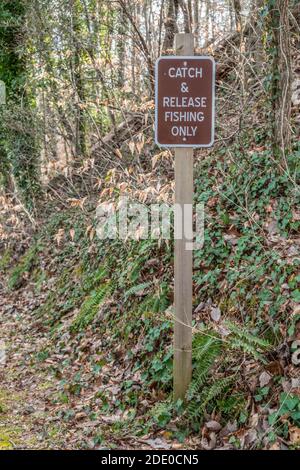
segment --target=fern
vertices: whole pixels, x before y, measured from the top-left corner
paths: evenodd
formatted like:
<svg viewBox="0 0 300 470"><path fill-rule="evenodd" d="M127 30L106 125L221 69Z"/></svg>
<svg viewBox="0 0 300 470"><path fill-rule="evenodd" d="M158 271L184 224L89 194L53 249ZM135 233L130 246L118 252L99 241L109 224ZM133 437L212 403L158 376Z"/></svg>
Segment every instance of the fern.
<svg viewBox="0 0 300 470"><path fill-rule="evenodd" d="M150 286L152 285L152 281L150 281L148 282L142 283L134 286L125 292L125 300L126 300L131 296L135 294L138 294L146 289Z"/></svg>
<svg viewBox="0 0 300 470"><path fill-rule="evenodd" d="M1 256L0 261L0 272L5 272L9 265L11 261L12 257L12 252L11 248L7 248Z"/></svg>
<svg viewBox="0 0 300 470"><path fill-rule="evenodd" d="M214 363L216 359L220 354L221 350L221 342L218 338L211 336L203 335L201 334L196 336L194 340L193 351L193 355L196 363L194 373L194 377L188 392L187 398L190 399L195 396L199 392L205 381L208 375L210 370Z"/></svg>
<svg viewBox="0 0 300 470"><path fill-rule="evenodd" d="M247 353L251 355L255 358L265 362L264 358L262 357L261 352L268 351L271 347L269 342L250 333L246 329L239 326L227 320L226 325L232 334L228 339L230 347L234 349L242 350Z"/></svg>
<svg viewBox="0 0 300 470"><path fill-rule="evenodd" d="M138 314L142 314L146 312L156 313L163 312L167 309L170 303L168 285L163 283L160 288L158 292L150 292L139 305L136 311Z"/></svg>
<svg viewBox="0 0 300 470"><path fill-rule="evenodd" d="M193 356L197 361L201 361L203 358L220 352L221 341L218 337L211 333L207 332L208 333L201 333L195 336L193 342Z"/></svg>
<svg viewBox="0 0 300 470"><path fill-rule="evenodd" d="M105 266L101 266L95 271L97 272L92 272L87 275L84 281L83 285L83 289L87 292L91 291L98 283L107 277L108 274Z"/></svg>
<svg viewBox="0 0 300 470"><path fill-rule="evenodd" d="M229 384L232 379L228 377L220 379L216 381L212 381L210 375L213 366L216 360L220 355L222 351L222 342L215 334L207 332L203 333L203 332L195 336L193 344L193 358L195 363L192 383L191 384L187 393L187 402L188 400L187 412L189 420L195 420L200 421L208 404L216 398Z"/></svg>
<svg viewBox="0 0 300 470"><path fill-rule="evenodd" d="M201 394L203 399L202 404L202 409L205 410L206 406L214 399L218 397L228 386L232 383L236 376L236 374L231 375L231 376L219 379L216 381L210 386L204 388L202 394Z"/></svg>
<svg viewBox="0 0 300 470"><path fill-rule="evenodd" d="M231 322L226 322L226 325L232 334L226 338L226 342L222 343L221 339L213 332L207 330L195 336L193 346L194 369L192 382L187 393L187 413L189 420L199 424L209 404L216 406L222 402L216 400L223 392L227 392L230 386L236 378L235 374L215 380L211 374L214 365L218 357L228 349L234 349L241 350L251 355L257 359L263 360L261 352L265 351L270 348L270 344L266 340L259 338Z"/></svg>
<svg viewBox="0 0 300 470"><path fill-rule="evenodd" d="M255 344L259 346L263 349L266 349L270 348L270 343L266 340L258 337L248 332L245 328L241 328L240 326L233 323L234 322L226 321L225 323L226 325L230 330L232 332L241 338L244 339L250 343L251 343Z"/></svg>
<svg viewBox="0 0 300 470"><path fill-rule="evenodd" d="M167 283L163 282L160 287L158 293L156 293L153 299L153 312L155 313L164 312L168 307L170 303L168 295L169 293L169 288Z"/></svg>
<svg viewBox="0 0 300 470"><path fill-rule="evenodd" d="M218 398L216 404L218 408L222 410L223 415L230 419L235 419L245 409L246 405L246 401L243 393L239 392L240 393L233 393L227 396Z"/></svg>
<svg viewBox="0 0 300 470"><path fill-rule="evenodd" d="M206 410L207 406L211 403L215 401L215 399L223 393L234 380L236 376L235 374L231 375L231 376L219 379L208 385L204 387L202 391L197 400L193 400L189 405L187 409L188 413L189 420L201 420Z"/></svg>
<svg viewBox="0 0 300 470"><path fill-rule="evenodd" d="M83 304L80 311L78 315L73 322L71 329L74 331L78 331L87 327L91 323L98 312L100 306L104 301L106 297L110 294L112 290L111 283L108 283L101 285L99 289L93 291Z"/></svg>
<svg viewBox="0 0 300 470"><path fill-rule="evenodd" d="M264 360L261 354L254 346L243 339L234 337L230 339L229 338L230 348L233 349L241 350L248 354L253 356L255 359L260 360L264 362Z"/></svg>

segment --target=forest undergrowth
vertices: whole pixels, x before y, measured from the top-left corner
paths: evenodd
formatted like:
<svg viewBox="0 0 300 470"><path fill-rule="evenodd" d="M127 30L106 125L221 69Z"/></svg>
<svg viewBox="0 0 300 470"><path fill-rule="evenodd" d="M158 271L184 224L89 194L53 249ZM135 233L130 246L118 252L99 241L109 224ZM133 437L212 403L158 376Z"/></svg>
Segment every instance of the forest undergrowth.
<svg viewBox="0 0 300 470"><path fill-rule="evenodd" d="M43 422L44 436L41 442L34 440L34 446L55 445L75 448L134 447L136 441L153 448L272 448L299 447L300 382L297 364L293 363L295 342L299 337L299 275L300 223L298 181L300 151L296 143L288 161L288 170L283 171L272 159L272 152L264 142L265 136L255 129L252 138L248 134L231 144L199 158L196 165L195 202L205 203L205 240L203 248L194 252L194 375L186 403L172 401L173 246L170 241L152 239L140 240L100 240L96 235L95 193L58 200L52 200L52 207L25 239L20 238L22 224L26 224L20 206L10 220L5 220L5 207L9 208L9 200L3 200L1 220L6 227L7 239L1 248L1 326L5 328L7 365L0 370L8 391L18 383L21 390L34 379L34 394L43 398L42 418L34 405L28 405L31 422ZM124 185L123 174L109 171L101 189L101 199L118 200ZM170 197L169 187L159 195L166 200ZM140 198L145 197L139 187Z"/></svg>

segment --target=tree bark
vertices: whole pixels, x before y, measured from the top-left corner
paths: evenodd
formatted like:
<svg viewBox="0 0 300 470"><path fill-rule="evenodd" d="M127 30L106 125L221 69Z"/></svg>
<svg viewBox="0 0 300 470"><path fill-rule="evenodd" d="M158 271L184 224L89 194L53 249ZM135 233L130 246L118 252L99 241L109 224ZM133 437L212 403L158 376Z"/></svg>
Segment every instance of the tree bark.
<svg viewBox="0 0 300 470"><path fill-rule="evenodd" d="M237 32L241 32L242 27L241 14L241 1L239 0L233 0L233 5L234 9L235 19L236 30Z"/></svg>
<svg viewBox="0 0 300 470"><path fill-rule="evenodd" d="M291 130L290 126L291 108L291 77L292 73L291 68L291 52L290 37L291 35L289 17L289 0L276 0L275 7L271 9L270 15L271 17L272 39L270 53L273 62L272 67L272 93L273 115L272 119L273 129L274 150L277 154L280 151L284 166L286 153L290 150L291 142Z"/></svg>
<svg viewBox="0 0 300 470"><path fill-rule="evenodd" d="M75 93L76 94L75 101L76 116L75 119L75 150L76 156L83 156L86 152L85 125L85 118L84 107L85 101L84 80L82 66L82 49L79 38L81 37L80 12L79 6L76 0L71 0L70 8L71 10L71 23L72 39L74 50L73 73Z"/></svg>
<svg viewBox="0 0 300 470"><path fill-rule="evenodd" d="M165 35L162 49L164 53L173 49L175 35L178 30L177 26L178 8L179 5L178 0L168 0L167 15L165 22Z"/></svg>
<svg viewBox="0 0 300 470"><path fill-rule="evenodd" d="M184 32L186 33L190 33L191 31L191 23L188 6L187 5L185 1L186 0L179 0L179 4L182 11L183 16L184 20Z"/></svg>
<svg viewBox="0 0 300 470"><path fill-rule="evenodd" d="M199 21L199 0L194 0L193 6L194 14L194 18L193 25L195 37L195 47L199 47L199 30L200 26Z"/></svg>
<svg viewBox="0 0 300 470"><path fill-rule="evenodd" d="M120 9L118 13L119 18L118 33L117 49L118 57L118 77L117 79L118 87L121 88L124 86L125 80L125 50L126 44L125 39L125 35L127 28L127 19L124 14L123 9Z"/></svg>

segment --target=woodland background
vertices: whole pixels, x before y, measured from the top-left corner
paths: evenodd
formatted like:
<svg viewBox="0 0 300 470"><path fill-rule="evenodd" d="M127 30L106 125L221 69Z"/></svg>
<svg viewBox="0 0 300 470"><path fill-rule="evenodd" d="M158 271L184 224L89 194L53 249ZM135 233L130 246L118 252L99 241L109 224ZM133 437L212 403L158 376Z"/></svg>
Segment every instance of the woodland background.
<svg viewBox="0 0 300 470"><path fill-rule="evenodd" d="M0 448L252 448L300 448L300 382L296 340L300 340L299 277L300 243L299 181L300 71L299 35L300 9L297 0L14 0L2 0L0 7L0 79L6 84L6 103L0 106L0 340L6 354L5 364L0 365ZM173 201L173 152L159 149L154 142L154 61L161 55L172 54L176 32L194 32L197 55L212 55L217 63L217 110L216 143L212 149L195 152L195 202L205 203L205 245L195 253L194 296L194 376L185 404L172 400L173 246L162 240L97 240L95 210L99 202L118 202L120 195L128 195L145 204Z"/></svg>

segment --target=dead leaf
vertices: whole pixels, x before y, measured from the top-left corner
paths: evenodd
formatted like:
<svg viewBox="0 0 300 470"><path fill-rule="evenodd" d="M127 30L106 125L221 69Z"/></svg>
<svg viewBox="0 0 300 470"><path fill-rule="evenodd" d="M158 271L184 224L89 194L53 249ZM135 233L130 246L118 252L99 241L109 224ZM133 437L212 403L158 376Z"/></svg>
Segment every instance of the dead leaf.
<svg viewBox="0 0 300 470"><path fill-rule="evenodd" d="M300 305L296 305L296 307L294 309L292 314L293 316L300 315Z"/></svg>
<svg viewBox="0 0 300 470"><path fill-rule="evenodd" d="M67 202L69 202L71 207L78 207L82 209L83 209L85 203L87 199L87 197L85 197L81 199L71 198L67 199Z"/></svg>
<svg viewBox="0 0 300 470"><path fill-rule="evenodd" d="M141 152L143 148L145 143L144 138L144 136L142 136L141 140L136 143L136 147L139 154L141 154Z"/></svg>
<svg viewBox="0 0 300 470"><path fill-rule="evenodd" d="M251 429L245 434L244 439L244 443L245 441L246 446L248 446L254 442L258 441L257 440L257 430L255 429Z"/></svg>
<svg viewBox="0 0 300 470"><path fill-rule="evenodd" d="M64 229L59 229L55 236L54 235L54 239L57 244L57 246L60 246L64 237L65 233Z"/></svg>
<svg viewBox="0 0 300 470"><path fill-rule="evenodd" d="M300 428L295 426L291 426L289 429L289 437L292 444L299 444L300 442Z"/></svg>
<svg viewBox="0 0 300 470"><path fill-rule="evenodd" d="M281 450L280 444L277 442L276 442L272 444L269 449L270 450L276 451L277 450Z"/></svg>
<svg viewBox="0 0 300 470"><path fill-rule="evenodd" d="M123 157L123 156L120 150L121 149L115 149L115 153L122 161Z"/></svg>
<svg viewBox="0 0 300 470"><path fill-rule="evenodd" d="M259 379L260 386L261 388L266 386L267 385L268 385L272 378L271 374L268 374L270 373L264 371L260 376Z"/></svg>
<svg viewBox="0 0 300 470"><path fill-rule="evenodd" d="M150 439L143 441L146 443L152 447L152 448L157 449L170 449L172 446L165 441L159 438L155 438L157 439Z"/></svg>
<svg viewBox="0 0 300 470"><path fill-rule="evenodd" d="M135 145L134 141L130 141L128 144L128 146L132 155L134 155L135 151Z"/></svg>
<svg viewBox="0 0 300 470"><path fill-rule="evenodd" d="M87 416L86 413L82 412L78 412L80 413L76 413L75 418L78 421L85 419L86 419Z"/></svg>
<svg viewBox="0 0 300 470"><path fill-rule="evenodd" d="M220 423L216 421L212 420L210 421L205 424L206 428L212 431L218 432L221 428L222 427Z"/></svg>
<svg viewBox="0 0 300 470"><path fill-rule="evenodd" d="M209 441L207 438L203 437L201 440L201 444L203 448L203 449L207 450L211 450L215 448L216 446L216 434L213 432L211 432L209 436L210 437Z"/></svg>
<svg viewBox="0 0 300 470"><path fill-rule="evenodd" d="M221 311L219 307L211 307L211 310L210 315L213 321L219 322L218 321L220 320L221 316Z"/></svg>

